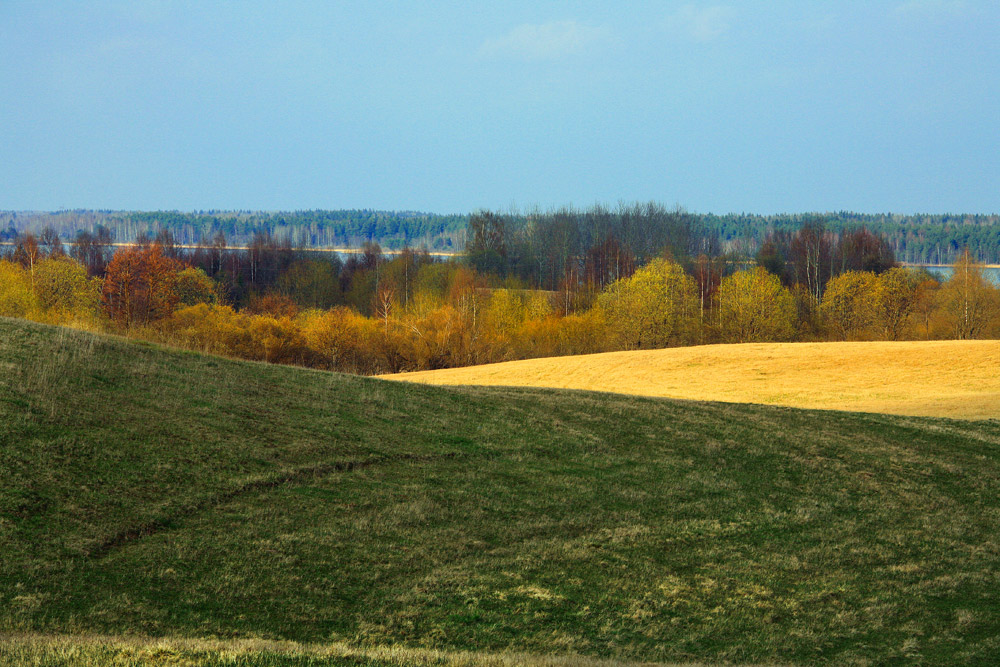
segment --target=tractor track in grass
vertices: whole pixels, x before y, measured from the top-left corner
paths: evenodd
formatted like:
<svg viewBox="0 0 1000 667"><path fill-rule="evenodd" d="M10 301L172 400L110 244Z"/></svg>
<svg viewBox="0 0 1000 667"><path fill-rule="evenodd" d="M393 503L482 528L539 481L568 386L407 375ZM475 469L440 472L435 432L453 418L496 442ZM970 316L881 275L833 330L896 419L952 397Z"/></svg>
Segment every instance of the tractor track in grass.
<svg viewBox="0 0 1000 667"><path fill-rule="evenodd" d="M209 510L251 493L268 490L307 479L338 473L345 473L400 462L423 463L458 459L469 457L465 452L449 452L441 454L403 454L346 460L300 467L261 479L250 480L236 488L181 507L168 516L158 517L124 529L101 541L86 553L87 558L99 559L139 540L171 529L180 518Z"/></svg>

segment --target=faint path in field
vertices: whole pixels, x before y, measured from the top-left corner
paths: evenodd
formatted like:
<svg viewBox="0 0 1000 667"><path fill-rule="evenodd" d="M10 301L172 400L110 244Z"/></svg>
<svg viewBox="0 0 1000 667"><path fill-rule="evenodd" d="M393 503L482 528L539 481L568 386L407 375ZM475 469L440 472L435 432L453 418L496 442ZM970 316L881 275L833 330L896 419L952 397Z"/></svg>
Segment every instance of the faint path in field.
<svg viewBox="0 0 1000 667"><path fill-rule="evenodd" d="M88 551L86 555L91 558L101 558L140 539L171 529L178 519L211 509L245 495L308 479L336 473L346 473L357 470L400 462L431 462L461 458L468 455L461 452L449 452L441 454L404 454L340 461L300 467L263 478L249 481L236 488L177 508L168 516L157 517L143 523L126 528L100 542Z"/></svg>

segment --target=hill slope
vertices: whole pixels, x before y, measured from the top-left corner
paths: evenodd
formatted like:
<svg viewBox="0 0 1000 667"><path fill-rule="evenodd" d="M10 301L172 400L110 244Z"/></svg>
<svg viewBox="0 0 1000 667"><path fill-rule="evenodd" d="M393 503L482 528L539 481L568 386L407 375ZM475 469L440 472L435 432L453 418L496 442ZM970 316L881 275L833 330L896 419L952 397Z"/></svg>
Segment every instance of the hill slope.
<svg viewBox="0 0 1000 667"><path fill-rule="evenodd" d="M1000 652L1000 449L1000 424L643 399L616 395L498 388L438 388L225 360L0 318L0 634L98 634L265 639L685 661L893 660L919 656L932 663L986 660Z"/></svg>
<svg viewBox="0 0 1000 667"><path fill-rule="evenodd" d="M803 343L775 343L701 346L536 359L470 367L398 374L386 378L441 385L528 386L615 392L636 395L699 400L743 402L797 407L975 419L1000 418L1000 341L979 340L971 341Z"/></svg>

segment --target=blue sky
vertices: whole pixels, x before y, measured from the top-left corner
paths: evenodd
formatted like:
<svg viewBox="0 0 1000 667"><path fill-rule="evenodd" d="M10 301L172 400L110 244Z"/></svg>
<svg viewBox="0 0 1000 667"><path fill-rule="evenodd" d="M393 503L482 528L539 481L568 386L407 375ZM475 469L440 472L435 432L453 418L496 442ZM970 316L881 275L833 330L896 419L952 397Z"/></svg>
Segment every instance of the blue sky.
<svg viewBox="0 0 1000 667"><path fill-rule="evenodd" d="M480 208L575 206L652 199L701 213L860 210L864 212L1000 212L1000 3L986 0L905 0L880 2L453 2L40 2L1 0L0 10L0 209L243 209L367 208L462 212Z"/></svg>

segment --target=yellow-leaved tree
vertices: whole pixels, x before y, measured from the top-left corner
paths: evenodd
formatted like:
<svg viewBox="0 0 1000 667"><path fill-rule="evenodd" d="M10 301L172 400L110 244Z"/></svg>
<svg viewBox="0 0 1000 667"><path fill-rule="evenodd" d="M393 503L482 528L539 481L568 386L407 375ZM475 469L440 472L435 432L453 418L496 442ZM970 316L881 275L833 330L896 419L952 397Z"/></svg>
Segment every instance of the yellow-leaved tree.
<svg viewBox="0 0 1000 667"><path fill-rule="evenodd" d="M723 279L716 295L716 304L721 338L728 342L740 342L785 341L794 337L797 314L794 297L788 289L781 284L780 279L763 268L759 267L751 270L740 271Z"/></svg>
<svg viewBox="0 0 1000 667"><path fill-rule="evenodd" d="M82 264L65 255L56 255L40 261L35 265L34 282L34 289L40 303L47 312L47 319L52 322L91 321L96 317L99 309L102 283L99 278L90 279L86 269Z"/></svg>
<svg viewBox="0 0 1000 667"><path fill-rule="evenodd" d="M200 303L195 305L180 308L159 324L158 331L163 340L172 344L209 353L220 354L243 357L251 347L251 339L249 329L249 314L235 312L231 307Z"/></svg>
<svg viewBox="0 0 1000 667"><path fill-rule="evenodd" d="M491 292L488 303L483 313L480 331L480 343L488 361L499 361L514 358L517 354L516 344L526 322L542 320L551 314L552 310L546 293L530 290L506 289L496 289Z"/></svg>
<svg viewBox="0 0 1000 667"><path fill-rule="evenodd" d="M315 352L325 368L338 371L364 374L377 372L379 368L374 341L380 337L381 333L377 322L361 315L352 309L340 306L329 310L307 310L297 317L308 347Z"/></svg>
<svg viewBox="0 0 1000 667"><path fill-rule="evenodd" d="M917 304L917 282L916 275L908 269L897 267L888 270L879 275L878 280L874 319L877 330L885 340L900 340L906 334L910 319Z"/></svg>
<svg viewBox="0 0 1000 667"><path fill-rule="evenodd" d="M207 304L215 304L219 302L218 293L218 287L213 279L206 274L202 268L187 267L177 273L176 289L179 307L192 306L202 303Z"/></svg>
<svg viewBox="0 0 1000 667"><path fill-rule="evenodd" d="M406 351L408 365L414 369L436 369L461 365L468 359L470 343L470 321L460 310L450 305L443 305L437 308L421 312L415 312L406 316L405 323L409 344Z"/></svg>
<svg viewBox="0 0 1000 667"><path fill-rule="evenodd" d="M0 259L0 316L24 318L30 318L38 309L38 300L32 288L31 276L28 270L16 263Z"/></svg>
<svg viewBox="0 0 1000 667"><path fill-rule="evenodd" d="M959 339L972 339L982 337L992 322L1000 316L1000 296L997 289L984 276L982 264L973 260L969 252L967 250L954 262L952 276L943 284L938 292L938 303L952 337Z"/></svg>
<svg viewBox="0 0 1000 667"><path fill-rule="evenodd" d="M637 271L631 277L613 282L599 295L597 307L601 310L615 344L620 349L652 349L695 342L697 335L699 304L695 281L685 273L680 265L668 259L656 259Z"/></svg>
<svg viewBox="0 0 1000 667"><path fill-rule="evenodd" d="M821 314L834 335L841 340L856 340L871 334L879 297L879 279L873 272L848 271L831 279L827 283L820 307Z"/></svg>

